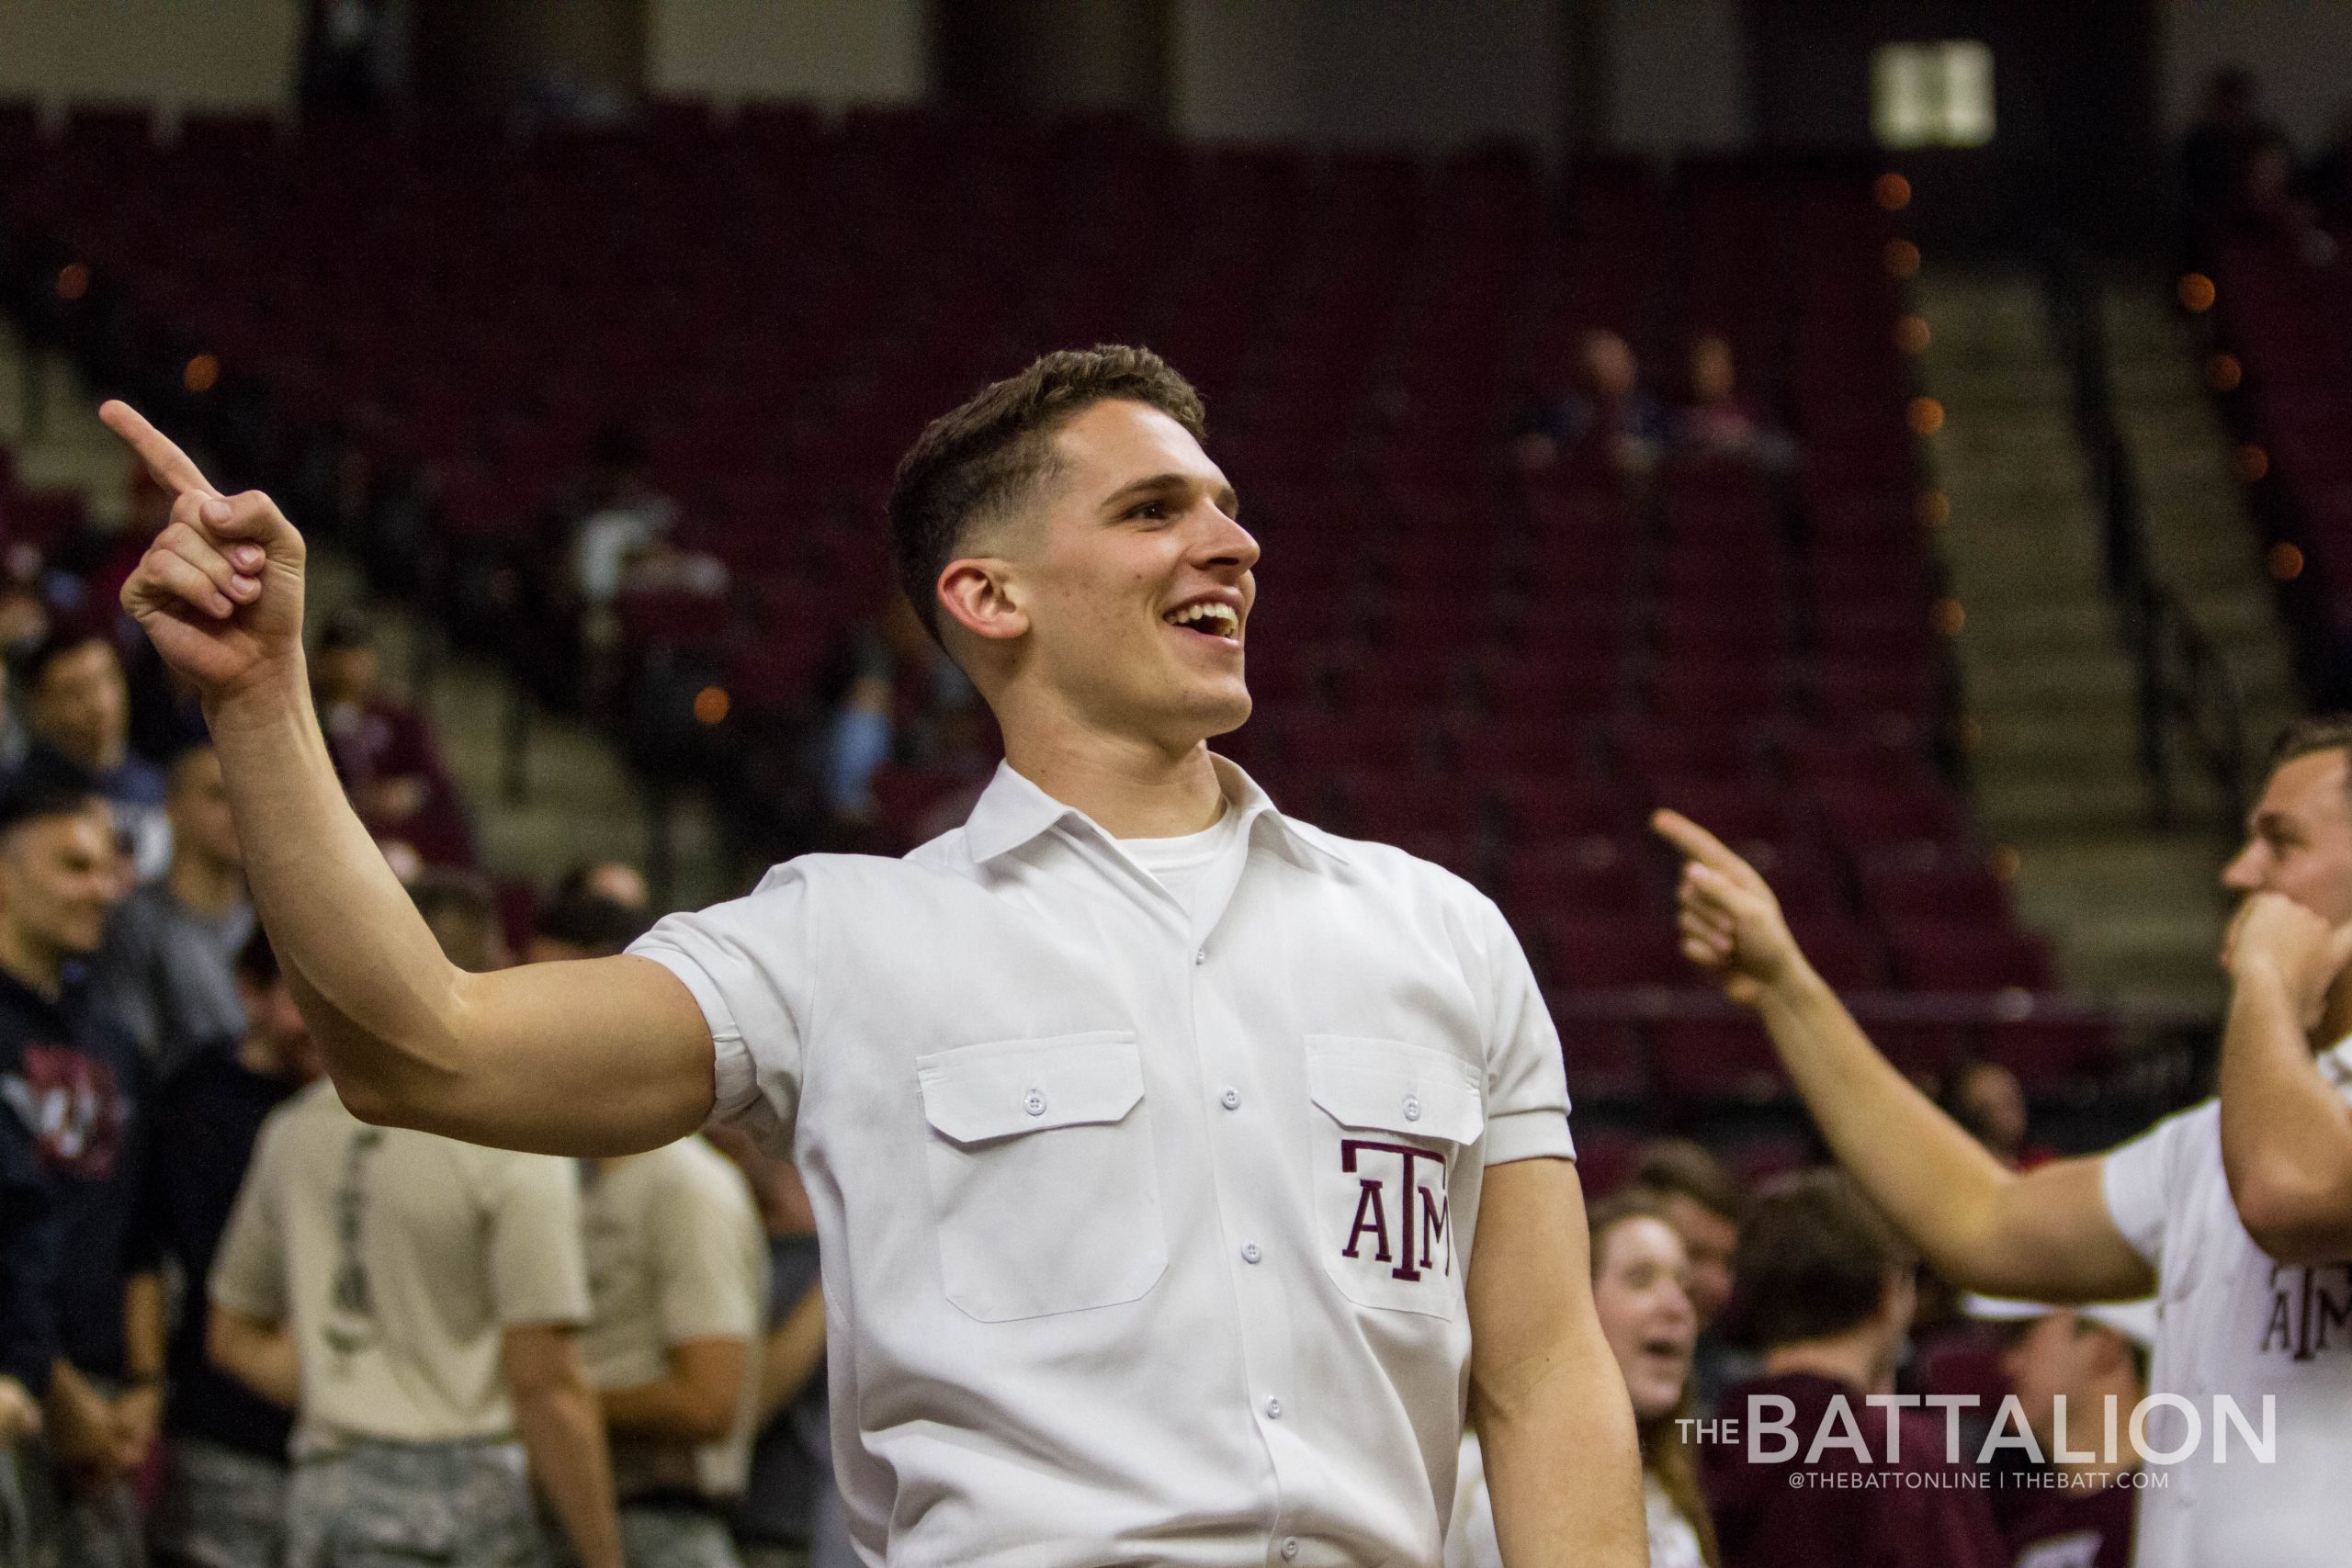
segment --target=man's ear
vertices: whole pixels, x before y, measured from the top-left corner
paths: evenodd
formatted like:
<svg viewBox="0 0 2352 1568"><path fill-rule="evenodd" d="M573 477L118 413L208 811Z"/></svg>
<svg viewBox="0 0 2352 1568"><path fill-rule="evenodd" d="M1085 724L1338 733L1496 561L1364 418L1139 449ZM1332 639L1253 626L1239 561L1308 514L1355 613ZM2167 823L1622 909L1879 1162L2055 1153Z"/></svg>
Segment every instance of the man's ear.
<svg viewBox="0 0 2352 1568"><path fill-rule="evenodd" d="M971 635L990 641L1007 641L1025 635L1031 625L1019 586L1013 581L1010 563L1000 558L966 558L953 561L944 568L935 585L942 613Z"/></svg>

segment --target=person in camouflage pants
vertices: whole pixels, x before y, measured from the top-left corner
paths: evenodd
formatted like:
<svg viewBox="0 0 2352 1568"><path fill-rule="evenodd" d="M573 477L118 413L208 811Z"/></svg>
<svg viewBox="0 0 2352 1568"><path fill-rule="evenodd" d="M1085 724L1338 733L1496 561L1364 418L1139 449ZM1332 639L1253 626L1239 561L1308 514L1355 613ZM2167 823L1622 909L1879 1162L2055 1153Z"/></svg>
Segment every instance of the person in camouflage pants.
<svg viewBox="0 0 2352 1568"><path fill-rule="evenodd" d="M447 1568L548 1568L553 1559L536 1510L524 1449L512 1441L404 1444L373 1441L296 1462L287 1498L285 1568L393 1568L396 1564L429 1562Z"/></svg>

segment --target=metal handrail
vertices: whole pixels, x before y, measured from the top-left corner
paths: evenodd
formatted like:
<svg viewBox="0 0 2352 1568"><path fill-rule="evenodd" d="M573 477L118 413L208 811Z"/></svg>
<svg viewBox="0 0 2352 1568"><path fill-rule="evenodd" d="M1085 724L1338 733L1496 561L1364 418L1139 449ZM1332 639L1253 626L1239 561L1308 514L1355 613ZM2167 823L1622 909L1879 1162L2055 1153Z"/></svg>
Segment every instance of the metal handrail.
<svg viewBox="0 0 2352 1568"><path fill-rule="evenodd" d="M2157 577L2151 560L2145 515L2129 449L2115 416L2103 311L2089 267L2075 249L2052 242L2043 252L2045 292L2053 328L2073 379L2073 421L2101 521L2106 583L2121 616L2123 637L2135 667L2140 759L2156 826L2171 829L2180 821L2175 761L2177 750L2204 773L2219 796L2224 832L2234 832L2244 814L2247 752L2244 702L2235 676L2178 593Z"/></svg>

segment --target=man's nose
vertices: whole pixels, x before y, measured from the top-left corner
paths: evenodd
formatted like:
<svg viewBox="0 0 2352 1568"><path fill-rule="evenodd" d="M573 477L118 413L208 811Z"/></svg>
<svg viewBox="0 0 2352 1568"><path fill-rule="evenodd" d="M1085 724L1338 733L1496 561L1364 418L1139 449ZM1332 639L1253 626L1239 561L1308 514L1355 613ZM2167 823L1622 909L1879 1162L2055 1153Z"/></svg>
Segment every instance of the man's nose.
<svg viewBox="0 0 2352 1568"><path fill-rule="evenodd" d="M2222 885L2228 890L2240 893L2248 893L2259 890L2263 885L2265 869L2259 844L2249 843L2224 867L2222 876Z"/></svg>

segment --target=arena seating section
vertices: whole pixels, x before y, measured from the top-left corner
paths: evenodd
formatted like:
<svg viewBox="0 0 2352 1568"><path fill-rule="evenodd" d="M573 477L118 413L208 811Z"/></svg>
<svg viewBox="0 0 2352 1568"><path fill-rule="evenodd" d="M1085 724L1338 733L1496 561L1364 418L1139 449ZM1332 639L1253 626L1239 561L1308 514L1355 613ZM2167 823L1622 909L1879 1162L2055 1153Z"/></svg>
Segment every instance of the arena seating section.
<svg viewBox="0 0 2352 1568"><path fill-rule="evenodd" d="M2304 570L2273 572L2286 580L2286 599L2298 632L2307 681L2336 707L2352 701L2352 231L2290 234L2248 228L2220 237L2212 247L2214 295L2211 316L2216 339L2239 360L2237 375L2219 378L2227 408L2248 448L2241 454L2241 475L2253 483L2256 513L2274 540L2301 551Z"/></svg>
<svg viewBox="0 0 2352 1568"><path fill-rule="evenodd" d="M1652 803L1679 805L1766 864L1820 967L1874 1008L1890 1047L1924 1073L1963 1048L2008 1059L2037 1090L2075 1079L2109 1050L2107 1024L2053 1000L1931 1004L1947 994L2048 989L2052 980L1937 760L1951 702L1894 328L1899 305L1866 175L1724 164L1581 166L1550 178L1522 152L1488 148L1435 164L1397 157L1188 148L1110 126L1005 127L919 113L751 108L724 124L678 104L632 128L507 138L473 124L272 126L196 117L161 151L137 118L83 115L51 141L7 118L0 218L56 267L76 261L178 355L209 354L286 429L353 444L382 472L422 475L436 507L418 584L429 597L471 560L560 570L548 508L609 424L640 429L693 544L729 563L729 599L625 605L633 650L683 647L723 673L737 729L800 722L824 650L888 591L879 513L894 460L926 419L1046 346L1140 340L1161 350L1204 390L1217 457L1265 550L1248 657L1259 712L1230 747L1290 808L1344 831L1398 842L1479 881L1510 911L1554 998L1584 1097L1697 1105L1772 1100L1779 1087L1761 1035L1696 990L1670 940L1671 867L1643 827ZM1641 488L1575 461L1524 477L1506 458L1510 414L1531 388L1564 389L1582 333L1620 330L1665 383L1690 333L1722 331L1736 344L1744 386L1803 443L1798 472L1672 467Z"/></svg>

